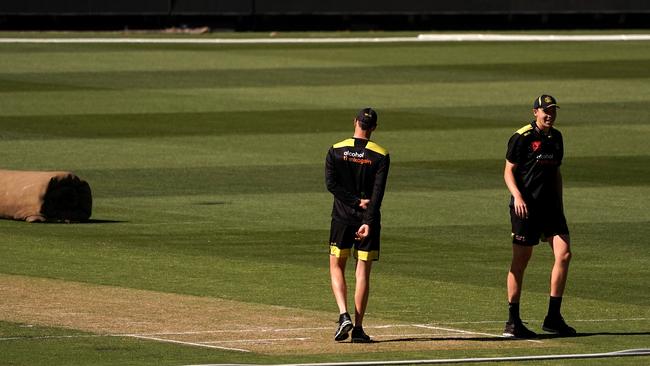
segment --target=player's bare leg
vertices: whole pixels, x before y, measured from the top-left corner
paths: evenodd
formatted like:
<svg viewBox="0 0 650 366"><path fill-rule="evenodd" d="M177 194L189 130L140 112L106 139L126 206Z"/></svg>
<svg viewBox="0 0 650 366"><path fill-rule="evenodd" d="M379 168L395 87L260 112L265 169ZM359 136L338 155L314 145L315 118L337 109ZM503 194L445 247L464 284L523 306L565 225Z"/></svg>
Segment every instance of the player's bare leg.
<svg viewBox="0 0 650 366"><path fill-rule="evenodd" d="M508 301L511 303L519 303L522 289L524 272L531 257L532 257L533 247L514 244L512 245L513 251L512 260L510 270L507 277Z"/></svg>
<svg viewBox="0 0 650 366"><path fill-rule="evenodd" d="M355 303L355 326L360 327L362 326L364 316L368 301L370 282L369 284L372 261L366 261L358 260L356 267Z"/></svg>
<svg viewBox="0 0 650 366"><path fill-rule="evenodd" d="M554 264L551 274L550 293L548 313L543 322L542 328L546 331L565 336L576 336L576 330L565 323L561 313L562 296L564 292L568 275L569 266L572 255L570 248L570 240L568 235L555 235L549 240L554 256Z"/></svg>
<svg viewBox="0 0 650 366"><path fill-rule="evenodd" d="M554 257L554 263L551 274L550 291L550 296L555 297L562 297L564 292L568 275L569 266L572 255L570 247L570 240L568 235L557 235L552 237L549 243L553 251Z"/></svg>
<svg viewBox="0 0 650 366"><path fill-rule="evenodd" d="M355 295L355 323L352 332L352 342L364 343L371 342L371 338L363 331L363 321L368 301L370 286L370 275L372 264L372 260L367 261L359 260L357 262L355 276L356 276Z"/></svg>
<svg viewBox="0 0 650 366"><path fill-rule="evenodd" d="M340 314L347 313L347 287L345 277L345 269L347 258L338 257L331 255L330 258L330 270L331 284L333 292Z"/></svg>
<svg viewBox="0 0 650 366"><path fill-rule="evenodd" d="M523 283L524 272L532 255L533 247L514 244L512 245L513 251L512 260L510 270L507 279L507 284L509 308L508 307L509 316L504 329L503 335L507 337L524 338L535 338L536 334L528 329L523 323L520 317L519 309L519 305Z"/></svg>
<svg viewBox="0 0 650 366"><path fill-rule="evenodd" d="M347 311L347 288L345 278L345 267L347 260L347 258L338 257L330 255L330 267L331 285L339 311L339 316L338 325L334 337L334 341L343 341L349 337L349 332L353 327L352 321Z"/></svg>

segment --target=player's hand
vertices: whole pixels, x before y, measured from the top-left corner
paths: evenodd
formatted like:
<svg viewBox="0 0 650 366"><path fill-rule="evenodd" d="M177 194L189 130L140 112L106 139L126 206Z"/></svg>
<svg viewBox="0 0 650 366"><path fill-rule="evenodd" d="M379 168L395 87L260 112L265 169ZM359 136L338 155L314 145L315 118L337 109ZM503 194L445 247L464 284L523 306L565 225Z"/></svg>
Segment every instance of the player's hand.
<svg viewBox="0 0 650 366"><path fill-rule="evenodd" d="M370 228L369 225L365 224L364 224L360 226L356 233L356 240L362 240L368 236L370 232Z"/></svg>
<svg viewBox="0 0 650 366"><path fill-rule="evenodd" d="M519 198L515 197L514 202L514 210L516 215L521 218L528 218L528 213L527 206L524 200L520 197Z"/></svg>
<svg viewBox="0 0 650 366"><path fill-rule="evenodd" d="M359 207L365 210L366 210L370 201L369 199L360 199Z"/></svg>

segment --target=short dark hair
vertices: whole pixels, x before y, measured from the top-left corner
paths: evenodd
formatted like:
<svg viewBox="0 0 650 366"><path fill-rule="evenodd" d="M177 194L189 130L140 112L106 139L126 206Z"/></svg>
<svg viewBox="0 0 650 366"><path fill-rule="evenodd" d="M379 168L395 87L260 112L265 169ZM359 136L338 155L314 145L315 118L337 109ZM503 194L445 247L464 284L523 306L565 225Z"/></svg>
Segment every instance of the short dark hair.
<svg viewBox="0 0 650 366"><path fill-rule="evenodd" d="M362 129L367 130L376 127L377 123L377 113L372 108L368 107L359 111L357 115L356 120L359 122Z"/></svg>

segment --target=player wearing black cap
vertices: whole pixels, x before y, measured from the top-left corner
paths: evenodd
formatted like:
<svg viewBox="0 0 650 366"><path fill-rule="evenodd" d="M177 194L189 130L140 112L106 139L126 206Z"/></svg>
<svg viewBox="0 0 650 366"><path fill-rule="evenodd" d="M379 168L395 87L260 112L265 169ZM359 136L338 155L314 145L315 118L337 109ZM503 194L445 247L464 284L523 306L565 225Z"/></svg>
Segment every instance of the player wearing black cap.
<svg viewBox="0 0 650 366"><path fill-rule="evenodd" d="M368 300L370 274L372 262L379 259L380 243L380 208L384 194L390 162L389 154L386 149L369 140L377 125L377 114L372 108L365 108L360 111L354 121L354 136L335 144L329 150L326 157L325 176L327 188L334 196L330 237L330 270L332 290L339 309L339 323L334 337L337 342L348 338L348 334L352 329L352 342L371 342L370 337L366 335L363 329L363 320ZM355 320L354 327L347 309L347 288L345 278L345 267L348 257L352 254L357 258L356 271L356 283L354 300L355 306Z"/></svg>
<svg viewBox="0 0 650 366"><path fill-rule="evenodd" d="M568 336L576 334L576 330L567 325L561 316L560 309L571 257L569 232L563 210L562 191L562 181L560 170L563 154L563 141L561 133L554 127L558 106L555 98L549 95L542 95L533 102L534 121L515 132L508 143L504 173L505 182L511 194L510 209L512 228L513 256L507 282L509 309L509 317L502 335L520 338L532 338L537 335L524 326L519 313L519 306L524 272L533 251L533 247L539 243L540 238L550 243L555 259L551 275L549 308L541 329L546 331Z"/></svg>

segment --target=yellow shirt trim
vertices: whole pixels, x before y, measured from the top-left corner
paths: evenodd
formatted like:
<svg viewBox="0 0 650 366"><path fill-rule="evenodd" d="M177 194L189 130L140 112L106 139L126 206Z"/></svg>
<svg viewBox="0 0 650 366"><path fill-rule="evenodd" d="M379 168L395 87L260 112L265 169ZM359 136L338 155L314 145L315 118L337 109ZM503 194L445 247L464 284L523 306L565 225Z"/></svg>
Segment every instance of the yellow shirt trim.
<svg viewBox="0 0 650 366"><path fill-rule="evenodd" d="M532 125L531 124L527 124L529 125L524 126L515 132L521 135L525 134L524 133L529 131L533 129Z"/></svg>
<svg viewBox="0 0 650 366"><path fill-rule="evenodd" d="M349 147L353 147L354 145L354 140L353 138L349 138L349 139L344 140L333 145L334 148Z"/></svg>
<svg viewBox="0 0 650 366"><path fill-rule="evenodd" d="M369 141L366 146L366 148L373 151L378 153L382 155L387 155L388 153L387 149L386 149L379 145L371 141Z"/></svg>
<svg viewBox="0 0 650 366"><path fill-rule="evenodd" d="M367 149L373 151L382 155L388 155L388 151L384 148L376 143L371 141L368 141L367 145L364 147ZM350 138L345 140L344 140L333 145L333 148L350 147L354 147L354 138Z"/></svg>

